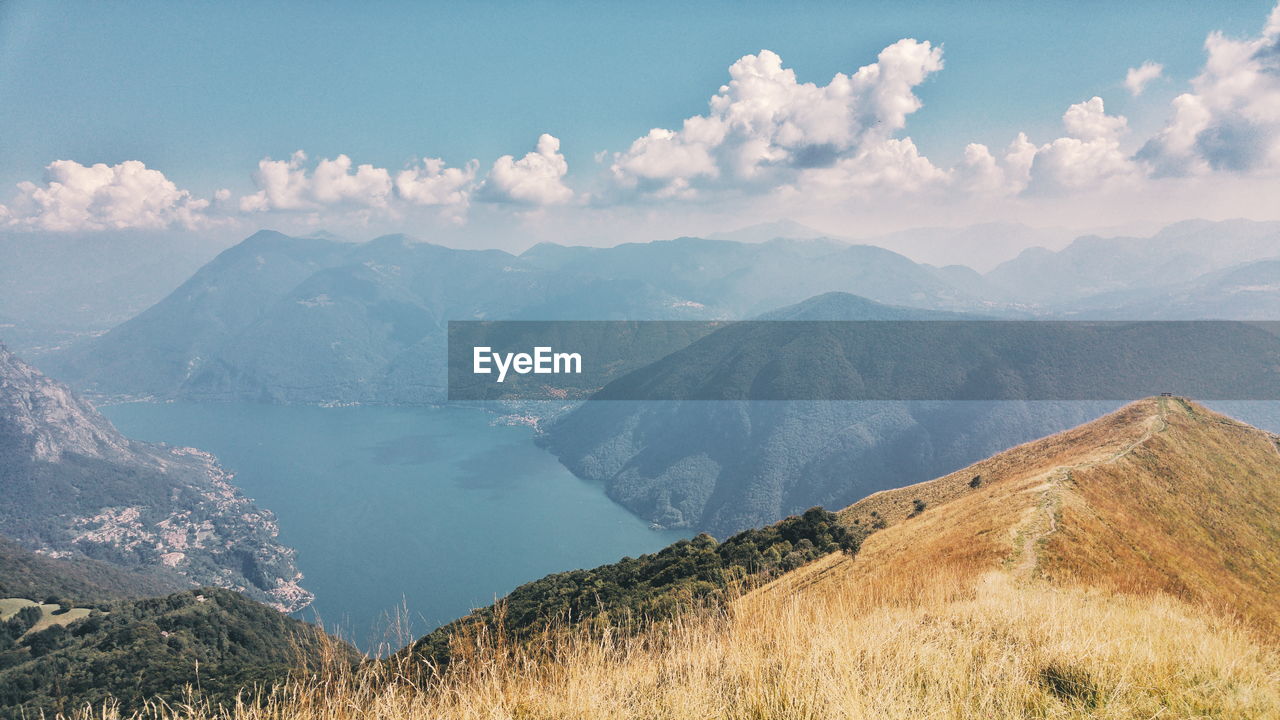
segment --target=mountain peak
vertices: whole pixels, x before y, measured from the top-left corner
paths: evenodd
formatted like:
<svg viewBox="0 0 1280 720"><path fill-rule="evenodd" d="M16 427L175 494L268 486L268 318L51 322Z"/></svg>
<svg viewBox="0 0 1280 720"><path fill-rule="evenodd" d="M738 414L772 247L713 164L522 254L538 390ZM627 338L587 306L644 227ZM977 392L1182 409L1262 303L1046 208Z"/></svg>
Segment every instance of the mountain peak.
<svg viewBox="0 0 1280 720"><path fill-rule="evenodd" d="M257 243L291 239L291 236L271 229L260 229L241 241L243 243Z"/></svg>
<svg viewBox="0 0 1280 720"><path fill-rule="evenodd" d="M936 480L874 494L841 512L853 524L874 530L857 559L840 571L865 581L891 582L902 567L926 567L975 578L986 572L1007 571L1018 577L1139 594L1157 592L1230 610L1258 628L1280 628L1280 555L1273 540L1280 531L1280 438L1180 397L1152 397L1134 402L1082 426L1021 445Z"/></svg>
<svg viewBox="0 0 1280 720"><path fill-rule="evenodd" d="M0 437L11 453L17 451L39 461L57 461L67 452L93 458L122 457L128 453L128 441L112 427L86 402L76 396L66 387L52 381L0 345Z"/></svg>

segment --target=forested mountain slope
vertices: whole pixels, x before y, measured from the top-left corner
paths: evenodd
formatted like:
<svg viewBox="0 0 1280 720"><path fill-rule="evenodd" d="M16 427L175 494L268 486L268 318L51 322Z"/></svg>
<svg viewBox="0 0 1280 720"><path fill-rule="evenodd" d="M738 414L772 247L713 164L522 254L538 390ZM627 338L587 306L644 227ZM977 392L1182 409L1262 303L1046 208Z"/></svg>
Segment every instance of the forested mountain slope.
<svg viewBox="0 0 1280 720"><path fill-rule="evenodd" d="M277 542L275 517L242 495L210 454L191 448L176 448L137 442L123 436L89 404L62 385L47 378L0 346L0 488L0 533L26 547L57 557L86 557L156 576L161 583L217 585L242 591L285 610L297 610L311 601L310 593L298 586L301 576L294 565L293 551Z"/></svg>

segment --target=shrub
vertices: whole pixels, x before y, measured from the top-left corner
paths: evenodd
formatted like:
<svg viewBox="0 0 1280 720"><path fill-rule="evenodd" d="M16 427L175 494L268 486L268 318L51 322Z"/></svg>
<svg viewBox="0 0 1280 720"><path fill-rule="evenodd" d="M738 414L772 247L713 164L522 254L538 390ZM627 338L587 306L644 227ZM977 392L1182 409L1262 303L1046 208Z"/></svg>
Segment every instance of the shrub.
<svg viewBox="0 0 1280 720"><path fill-rule="evenodd" d="M1099 692L1089 672L1083 668L1057 663L1051 663L1039 672L1041 683L1053 694L1064 701L1078 703L1088 708L1096 707Z"/></svg>

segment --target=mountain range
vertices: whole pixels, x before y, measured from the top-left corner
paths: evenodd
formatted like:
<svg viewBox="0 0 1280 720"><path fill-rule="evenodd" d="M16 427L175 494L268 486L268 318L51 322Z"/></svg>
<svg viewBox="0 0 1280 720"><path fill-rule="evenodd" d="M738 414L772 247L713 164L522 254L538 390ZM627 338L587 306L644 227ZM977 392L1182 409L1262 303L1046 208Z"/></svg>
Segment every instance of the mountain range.
<svg viewBox="0 0 1280 720"><path fill-rule="evenodd" d="M755 245L690 238L606 249L538 245L518 257L499 251L454 250L390 235L361 245L263 232L224 252L159 303L103 335L41 362L45 369L80 388L104 394L140 397L316 403L366 402L411 403L438 401L444 397L446 328L448 320L529 319L539 320L706 319L745 317L832 289L854 292L876 300L945 308L974 308L981 303L936 272L883 249L824 241L774 241Z"/></svg>
<svg viewBox="0 0 1280 720"><path fill-rule="evenodd" d="M884 248L903 255L918 263L941 267L961 265L983 273L1017 256L1024 248L1035 247L1058 251L1075 237L1071 231L1060 228L1034 228L1024 224L995 222L956 227L922 227L875 235L868 235L854 231L835 233L824 232L789 219L757 224L726 232L717 232L707 235L707 239L743 242L763 242L775 239L806 240L829 239Z"/></svg>
<svg viewBox="0 0 1280 720"><path fill-rule="evenodd" d="M722 536L818 505L841 507L877 490L922 481L1019 443L1072 426L1117 406L1112 402L938 402L789 400L659 401L632 402L644 396L619 392L626 400L592 399L546 425L540 441L577 475L603 484L612 498L657 525L704 530ZM635 371L606 386L598 395L608 398L616 387L681 385L690 372L736 386L755 387L772 373L785 345L775 335L789 330L786 324L771 325L758 332L749 324L716 331L667 359ZM899 321L953 319L965 316L884 305L834 292L764 316L771 319L801 321L826 320ZM851 381L850 375L872 370L854 363L830 365L819 377L834 385ZM785 377L808 378L811 371L791 369ZM805 352L799 362L826 362Z"/></svg>
<svg viewBox="0 0 1280 720"><path fill-rule="evenodd" d="M1080 237L1056 252L1045 248L1030 248L984 275L997 296L1020 303L1035 304L1051 311L1071 313L1080 306L1120 308L1131 314L1124 319L1149 319L1141 314L1143 301L1149 302L1164 292L1163 288L1188 284L1208 274L1253 262L1280 258L1280 223L1237 220L1218 222L1192 220L1171 224L1150 237ZM1194 291L1182 309L1187 317L1212 317L1213 306L1200 306Z"/></svg>
<svg viewBox="0 0 1280 720"><path fill-rule="evenodd" d="M107 333L40 360L42 367L82 389L106 396L310 403L429 403L444 400L446 327L449 320L672 319L901 319L1028 318L1166 319L1271 317L1274 259L1280 252L1280 223L1188 221L1170 226L1150 238L1080 238L1059 250L1031 249L982 276L969 268L923 266L888 250L827 239L781 238L752 243L694 238L602 248L538 245L517 256L498 251L455 250L392 235L361 244L260 232L220 254L162 301ZM605 484L612 498L655 524L731 533L819 504L842 505L872 491L936 475L1018 442L1074 425L1116 403L931 404L927 403L620 404L592 402L561 417L545 417L543 442L577 475ZM629 358L636 377L661 367L638 355ZM1277 419L1273 407L1244 415L1266 425ZM803 227L761 228L804 235Z"/></svg>
<svg viewBox="0 0 1280 720"><path fill-rule="evenodd" d="M1080 238L1058 251L1035 247L983 275L964 266L923 266L889 250L828 239L777 239L754 243L690 238L598 248L539 244L518 256L499 251L454 250L393 235L356 245L324 237L295 238L264 230L220 254L164 299L104 334L39 360L42 367L79 388L116 396L314 403L411 403L439 401L443 396L446 321L484 319L585 320L745 319L829 292L846 292L885 304L1006 317L1153 319L1255 319L1268 316L1272 282L1267 279L1280 255L1280 223L1224 222L1189 221L1172 225L1148 238Z"/></svg>

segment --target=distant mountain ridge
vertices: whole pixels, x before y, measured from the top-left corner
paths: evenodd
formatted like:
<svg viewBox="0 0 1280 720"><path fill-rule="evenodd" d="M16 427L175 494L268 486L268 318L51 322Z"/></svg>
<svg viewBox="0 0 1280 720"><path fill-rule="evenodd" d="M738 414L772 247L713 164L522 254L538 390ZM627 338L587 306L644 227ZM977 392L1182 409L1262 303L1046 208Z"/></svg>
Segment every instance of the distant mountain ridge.
<svg viewBox="0 0 1280 720"><path fill-rule="evenodd" d="M1072 231L1060 228L1038 228L1019 223L989 222L957 227L921 227L880 234L867 234L856 228L849 228L836 232L825 232L789 219L760 223L726 232L717 232L707 235L707 239L757 243L778 239L829 239L851 244L871 245L901 254L916 262L935 266L962 265L983 273L1014 257L1024 249L1035 247L1059 250L1077 236Z"/></svg>
<svg viewBox="0 0 1280 720"><path fill-rule="evenodd" d="M988 222L964 227L951 227L915 228L868 238L861 242L891 249L916 261L937 266L962 265L981 273L986 273L1003 263L1011 260L1028 248L1042 248L1055 251L1068 244L1076 235L1068 230L1051 228L1035 228L1019 223Z"/></svg>
<svg viewBox="0 0 1280 720"><path fill-rule="evenodd" d="M726 240L738 242L762 242L781 238L786 239L817 239L834 237L832 233L827 233L790 219L782 219L775 221L754 224L729 231L714 232L706 235L707 239L716 240Z"/></svg>
<svg viewBox="0 0 1280 720"><path fill-rule="evenodd" d="M1229 319L1271 321L1280 318L1280 257L1241 263L1208 272L1189 281L1170 284L1135 292L1117 291L1094 296L1066 306L1064 315L1094 319L1125 319L1137 317L1165 320L1196 319Z"/></svg>
<svg viewBox="0 0 1280 720"><path fill-rule="evenodd" d="M45 232L0 230L0 336L28 359L64 348L81 338L101 333L137 314L164 297L229 244L219 238L188 232L136 231Z"/></svg>
<svg viewBox="0 0 1280 720"><path fill-rule="evenodd" d="M53 382L0 346L0 488L0 534L51 557L85 557L153 576L158 586L216 585L235 589L289 612L308 605L312 595L298 585L301 577L293 563L293 551L277 543L275 518L246 499L231 483L231 477L210 454L191 448L174 448L132 441L122 435L90 405L62 385Z"/></svg>
<svg viewBox="0 0 1280 720"><path fill-rule="evenodd" d="M1058 252L1035 247L983 275L962 265L924 266L883 248L823 238L777 238L751 243L690 237L601 248L539 244L517 256L497 250L455 250L393 234L364 243L339 242L323 237L295 238L264 230L222 253L162 301L104 335L40 360L43 367L79 388L110 396L313 403L422 403L444 398L444 333L448 320L653 320L750 318L828 292L847 292L884 304L934 311L968 312L1003 317L1152 319L1265 318L1270 310L1266 260L1280 257L1280 223L1186 221L1146 238L1079 238ZM1250 282L1214 277L1233 268L1257 276ZM988 227L1005 242L1029 228ZM981 245L985 226L973 226L963 242ZM929 244L937 233L922 231L910 237Z"/></svg>
<svg viewBox="0 0 1280 720"><path fill-rule="evenodd" d="M1243 263L1280 257L1280 222L1259 222L1244 220L1217 222L1190 220L1169 225L1150 237L1119 238L1090 236L1078 238L1058 252L1040 248L1032 248L985 274L986 280L1003 293L1003 298L1025 303L1038 303L1050 308L1069 306L1091 296L1119 293L1139 296L1149 289L1189 282L1205 274Z"/></svg>
<svg viewBox="0 0 1280 720"><path fill-rule="evenodd" d="M445 331L448 320L487 319L709 319L745 317L832 289L850 289L877 300L917 306L968 309L981 302L933 271L886 250L824 241L772 241L756 245L691 238L604 249L539 245L519 256L497 251L455 250L391 235L358 245L263 232L222 253L164 300L105 335L43 362L49 371L79 387L104 394L143 397L318 403L366 402L415 403L438 401L444 397Z"/></svg>

